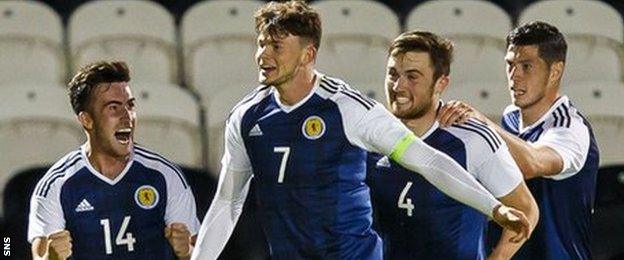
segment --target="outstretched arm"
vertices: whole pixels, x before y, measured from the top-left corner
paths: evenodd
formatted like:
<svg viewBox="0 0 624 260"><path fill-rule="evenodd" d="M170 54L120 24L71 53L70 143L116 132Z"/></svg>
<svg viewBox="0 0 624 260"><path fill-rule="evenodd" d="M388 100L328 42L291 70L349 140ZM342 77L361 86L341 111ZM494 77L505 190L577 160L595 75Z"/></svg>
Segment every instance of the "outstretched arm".
<svg viewBox="0 0 624 260"><path fill-rule="evenodd" d="M224 166L221 172L218 186L215 197L202 223L194 250L191 259L217 259L230 237L240 216L249 188L249 182L252 176L250 171L239 171L231 170Z"/></svg>
<svg viewBox="0 0 624 260"><path fill-rule="evenodd" d="M518 242L529 236L530 230L530 225L526 216L521 212L515 209L504 206L498 201L480 184L465 170L453 160L445 154L434 149L423 142L412 134L406 136L397 143L390 156L394 160L409 170L420 173L424 178L446 194L455 199L465 204L478 210L484 214L492 218L497 223L503 227L514 231L517 235L512 238L513 242Z"/></svg>

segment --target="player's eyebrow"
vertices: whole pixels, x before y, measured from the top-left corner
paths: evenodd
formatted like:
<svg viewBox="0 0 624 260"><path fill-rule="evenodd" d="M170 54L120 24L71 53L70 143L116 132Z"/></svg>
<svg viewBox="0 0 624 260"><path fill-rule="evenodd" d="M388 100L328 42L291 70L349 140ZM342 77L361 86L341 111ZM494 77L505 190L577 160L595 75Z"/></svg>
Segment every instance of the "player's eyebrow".
<svg viewBox="0 0 624 260"><path fill-rule="evenodd" d="M515 60L513 59L509 59L505 58L505 60L508 64L511 63L528 63L533 61L533 60L528 58L524 59Z"/></svg>
<svg viewBox="0 0 624 260"><path fill-rule="evenodd" d="M407 73L416 73L422 76L424 76L424 73L423 73L419 70L415 68L414 69L410 69L404 72Z"/></svg>
<svg viewBox="0 0 624 260"><path fill-rule="evenodd" d="M112 104L116 104L120 105L123 103L121 102L116 100L112 100L107 102L104 104L104 108L105 107Z"/></svg>

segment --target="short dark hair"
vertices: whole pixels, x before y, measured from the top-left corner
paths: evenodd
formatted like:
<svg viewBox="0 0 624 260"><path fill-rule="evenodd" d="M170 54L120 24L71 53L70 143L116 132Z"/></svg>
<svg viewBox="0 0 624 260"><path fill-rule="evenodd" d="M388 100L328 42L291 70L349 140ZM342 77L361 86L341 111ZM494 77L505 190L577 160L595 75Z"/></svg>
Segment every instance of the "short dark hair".
<svg viewBox="0 0 624 260"><path fill-rule="evenodd" d="M126 82L130 81L129 69L126 63L121 61L114 61L110 62L106 61L100 61L86 65L80 69L68 84L69 90L69 96L72 107L77 116L82 111L86 111L90 101L93 91L99 84L104 83Z"/></svg>
<svg viewBox="0 0 624 260"><path fill-rule="evenodd" d="M424 31L410 31L402 34L393 40L389 49L388 54L394 57L413 51L420 52L427 52L434 68L434 80L443 75L448 76L450 73L450 65L452 61L453 51L453 45L451 41L447 39L430 32Z"/></svg>
<svg viewBox="0 0 624 260"><path fill-rule="evenodd" d="M508 48L511 44L519 46L537 45L539 57L545 61L549 66L554 62L566 62L567 44L563 35L556 27L547 23L540 21L533 21L524 24L516 28L509 33L506 39Z"/></svg>
<svg viewBox="0 0 624 260"><path fill-rule="evenodd" d="M267 32L270 36L279 38L289 35L298 36L310 42L318 49L320 46L320 42L322 33L321 22L319 14L302 0L292 0L285 2L271 2L258 9L254 15L256 32L259 33Z"/></svg>

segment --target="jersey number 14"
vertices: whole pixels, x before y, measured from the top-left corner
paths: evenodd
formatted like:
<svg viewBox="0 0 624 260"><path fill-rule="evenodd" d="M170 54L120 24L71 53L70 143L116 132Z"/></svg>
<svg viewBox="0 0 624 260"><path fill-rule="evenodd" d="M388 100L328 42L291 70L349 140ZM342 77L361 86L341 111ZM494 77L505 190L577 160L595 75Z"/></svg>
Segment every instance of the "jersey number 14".
<svg viewBox="0 0 624 260"><path fill-rule="evenodd" d="M136 240L130 232L125 233L128 226L131 218L130 216L125 216L123 220L122 224L116 236L115 243L117 245L127 245L127 251L130 252L134 251L134 243L136 243ZM110 223L109 219L101 219L99 223L103 226L104 232L104 238L105 244L106 254L109 255L113 253L111 237Z"/></svg>

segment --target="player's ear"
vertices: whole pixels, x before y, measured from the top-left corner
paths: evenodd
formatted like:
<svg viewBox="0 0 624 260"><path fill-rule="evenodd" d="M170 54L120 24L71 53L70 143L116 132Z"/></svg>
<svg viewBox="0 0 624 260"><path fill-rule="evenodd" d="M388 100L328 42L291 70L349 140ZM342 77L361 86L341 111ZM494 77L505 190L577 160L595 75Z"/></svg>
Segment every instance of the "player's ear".
<svg viewBox="0 0 624 260"><path fill-rule="evenodd" d="M553 62L550 66L550 70L549 81L551 82L555 82L560 80L562 76L564 69L564 62L560 61L556 62Z"/></svg>
<svg viewBox="0 0 624 260"><path fill-rule="evenodd" d="M316 59L317 54L317 50L315 46L312 44L307 44L307 45L304 50L304 53L302 59L303 59L302 62L304 64L314 63L314 62Z"/></svg>
<svg viewBox="0 0 624 260"><path fill-rule="evenodd" d="M92 130L93 128L93 119L89 113L85 111L81 111L77 116L79 121L85 130Z"/></svg>
<svg viewBox="0 0 624 260"><path fill-rule="evenodd" d="M441 75L436 81L436 82L434 85L434 91L437 95L441 95L441 94L445 89L448 85L450 81L450 76L446 75Z"/></svg>

